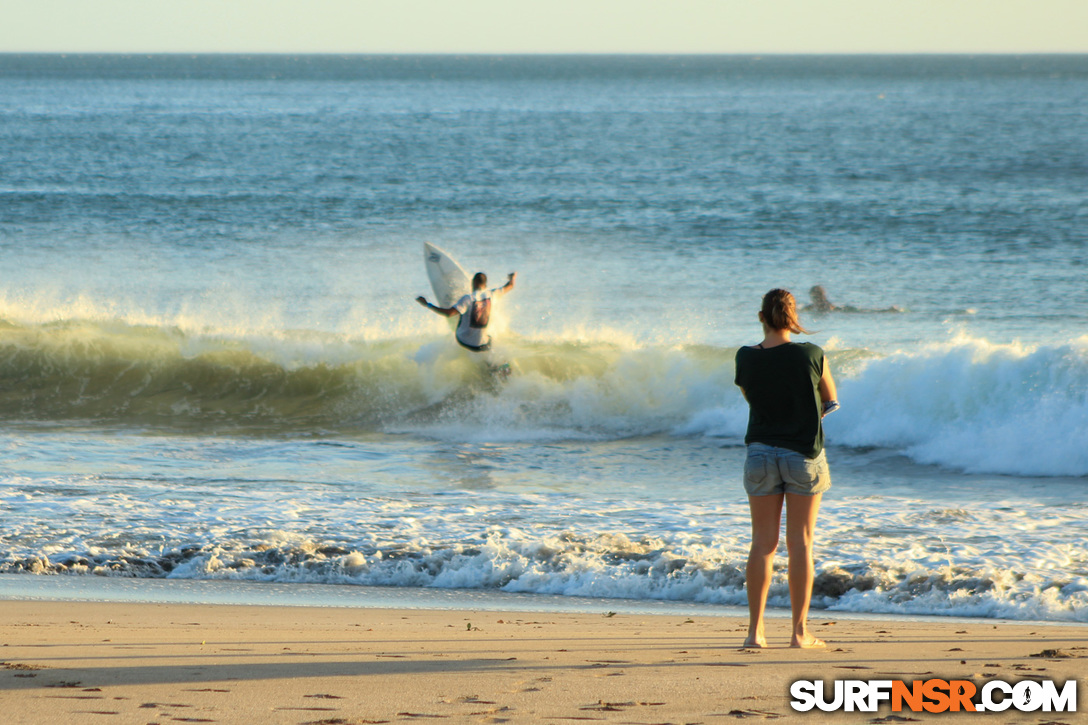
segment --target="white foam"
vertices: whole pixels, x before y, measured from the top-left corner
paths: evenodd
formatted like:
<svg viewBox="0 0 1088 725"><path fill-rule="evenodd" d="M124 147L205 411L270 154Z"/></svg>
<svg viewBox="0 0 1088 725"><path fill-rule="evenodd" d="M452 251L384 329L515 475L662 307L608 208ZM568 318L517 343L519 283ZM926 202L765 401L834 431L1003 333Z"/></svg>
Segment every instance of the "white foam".
<svg viewBox="0 0 1088 725"><path fill-rule="evenodd" d="M967 471L1027 475L1088 476L1088 365L1088 337L1055 346L1001 345L961 336L951 342L869 361L858 374L839 383L843 409L825 421L829 439L835 443L853 446L882 446L902 451L918 462L939 464Z"/></svg>
<svg viewBox="0 0 1088 725"><path fill-rule="evenodd" d="M515 493L511 490L415 491L411 496L346 493L342 486L223 480L185 483L68 477L52 480L7 478L0 481L0 523L6 535L1 571L376 585L402 587L471 588L572 596L744 604L743 573L750 531L746 504L734 495L721 504L718 490L690 489L653 501L607 494L608 486L577 491ZM838 497L823 506L817 540L815 606L848 611L1088 621L1088 557L1081 543L1088 524L1088 507L987 499L965 508L894 496ZM773 606L787 606L788 592L784 567L776 569L769 599Z"/></svg>

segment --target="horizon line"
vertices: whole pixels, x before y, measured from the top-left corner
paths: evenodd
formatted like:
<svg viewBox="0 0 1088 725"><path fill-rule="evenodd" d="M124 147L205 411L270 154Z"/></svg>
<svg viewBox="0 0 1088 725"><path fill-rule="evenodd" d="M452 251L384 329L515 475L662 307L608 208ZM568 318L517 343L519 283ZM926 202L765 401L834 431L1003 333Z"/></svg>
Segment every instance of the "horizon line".
<svg viewBox="0 0 1088 725"><path fill-rule="evenodd" d="M836 51L688 52L538 51L503 52L499 51L381 51L373 52L351 51L246 51L187 51L169 50L165 51L119 50L102 51L86 50L69 51L49 50L0 50L0 56L38 55L65 56L276 56L353 57L454 57L459 56L482 57L748 57L752 58L773 57L963 57L994 56L1014 57L1061 56L1088 56L1088 50L1076 51Z"/></svg>

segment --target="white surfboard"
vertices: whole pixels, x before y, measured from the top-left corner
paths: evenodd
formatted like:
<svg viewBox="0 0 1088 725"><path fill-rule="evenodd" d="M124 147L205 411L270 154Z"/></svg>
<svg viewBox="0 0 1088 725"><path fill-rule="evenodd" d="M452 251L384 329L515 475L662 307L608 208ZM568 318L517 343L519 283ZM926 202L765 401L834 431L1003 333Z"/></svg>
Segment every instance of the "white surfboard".
<svg viewBox="0 0 1088 725"><path fill-rule="evenodd" d="M445 251L430 243L424 243L424 255L426 268L438 306L445 308L451 307L463 296L470 293L470 278L460 265Z"/></svg>

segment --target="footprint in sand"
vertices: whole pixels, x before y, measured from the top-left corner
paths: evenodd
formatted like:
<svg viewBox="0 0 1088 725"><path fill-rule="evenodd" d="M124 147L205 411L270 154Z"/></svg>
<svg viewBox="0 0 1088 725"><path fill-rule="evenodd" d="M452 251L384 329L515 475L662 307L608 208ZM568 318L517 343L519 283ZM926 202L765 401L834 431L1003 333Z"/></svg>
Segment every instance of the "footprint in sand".
<svg viewBox="0 0 1088 725"><path fill-rule="evenodd" d="M1058 659L1079 658L1084 656L1082 655L1076 654L1060 649L1045 649L1037 653L1029 655L1030 657L1035 658L1051 659L1054 660Z"/></svg>
<svg viewBox="0 0 1088 725"><path fill-rule="evenodd" d="M777 719L784 716L779 713L769 711L751 710L745 710L735 709L728 712L725 716L741 719L750 718Z"/></svg>
<svg viewBox="0 0 1088 725"><path fill-rule="evenodd" d="M579 710L584 711L611 712L622 712L629 708L638 707L653 707L664 706L666 702L646 702L642 701L614 702L598 701L598 704L580 707Z"/></svg>
<svg viewBox="0 0 1088 725"><path fill-rule="evenodd" d="M515 685L515 687L520 688L517 692L536 692L544 690L539 685L550 683L553 679L550 677L540 677L534 679L520 682Z"/></svg>
<svg viewBox="0 0 1088 725"><path fill-rule="evenodd" d="M609 702L599 701L597 704L588 706L580 707L579 710L584 711L617 712L623 711L627 708L636 706L634 702L611 703Z"/></svg>

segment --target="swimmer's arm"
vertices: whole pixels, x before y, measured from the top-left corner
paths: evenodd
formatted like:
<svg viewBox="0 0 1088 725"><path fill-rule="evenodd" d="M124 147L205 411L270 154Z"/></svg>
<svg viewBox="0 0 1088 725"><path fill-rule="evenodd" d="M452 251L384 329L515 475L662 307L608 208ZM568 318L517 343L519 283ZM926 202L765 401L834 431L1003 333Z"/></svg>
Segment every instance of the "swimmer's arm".
<svg viewBox="0 0 1088 725"><path fill-rule="evenodd" d="M420 304L438 314L449 317L455 316L460 314L456 308L445 308L439 307L428 302L423 296L420 296L415 299Z"/></svg>

